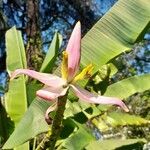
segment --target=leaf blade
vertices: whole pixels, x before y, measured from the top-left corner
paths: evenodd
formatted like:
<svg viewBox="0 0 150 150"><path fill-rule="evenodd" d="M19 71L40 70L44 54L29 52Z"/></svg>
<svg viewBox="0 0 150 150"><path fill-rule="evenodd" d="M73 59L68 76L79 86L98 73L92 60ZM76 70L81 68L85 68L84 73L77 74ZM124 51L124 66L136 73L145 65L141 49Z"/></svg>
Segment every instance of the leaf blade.
<svg viewBox="0 0 150 150"><path fill-rule="evenodd" d="M41 67L40 72L44 72L48 73L51 72L55 62L58 55L58 52L62 42L62 36L58 33L56 32L50 46L45 58L43 62Z"/></svg>
<svg viewBox="0 0 150 150"><path fill-rule="evenodd" d="M45 121L44 115L46 110L50 105L48 102L35 99L29 107L23 118L20 122L15 130L7 141L3 147L3 149L11 149L22 144L30 139L35 137L37 135L43 132L49 131L48 130L48 126L46 122Z"/></svg>
<svg viewBox="0 0 150 150"><path fill-rule="evenodd" d="M135 144L141 142L139 143L144 143L147 141L143 139L128 139L124 140L118 139L113 139L111 140L102 140L91 142L86 148L86 150L94 150L100 147L102 148L100 149L107 150L112 150L126 146Z"/></svg>
<svg viewBox="0 0 150 150"><path fill-rule="evenodd" d="M150 74L145 74L143 75L130 77L126 79L119 81L109 86L108 87L104 95L109 96L116 96L122 99L124 99L138 92L142 92L147 90L150 89L150 83L148 82L150 79Z"/></svg>
<svg viewBox="0 0 150 150"><path fill-rule="evenodd" d="M146 0L147 1L139 0L140 1L134 0L121 0L116 3L108 13L101 18L85 36L82 40L82 51L81 66L85 66L90 63L94 64L96 72L101 66L105 64L113 58L117 56L123 52L126 51L130 50L134 43L139 40L141 34L143 34L148 27L148 26L150 19L150 1ZM95 58L93 59L91 61L91 58Z"/></svg>
<svg viewBox="0 0 150 150"><path fill-rule="evenodd" d="M13 122L14 120L15 126L16 126L22 117L27 109L27 104L26 89L25 80L24 76L21 77L12 81L10 81L9 86L9 90L5 95L5 107L8 114L12 120ZM27 66L25 52L23 41L21 36L21 32L17 31L15 27L12 28L6 32L6 47L7 49L6 54L7 52L6 64L8 72L10 71L14 71L15 69L22 68L26 68ZM29 144L28 142L23 145L21 145L22 150L24 148L29 149ZM17 147L16 150L18 149Z"/></svg>

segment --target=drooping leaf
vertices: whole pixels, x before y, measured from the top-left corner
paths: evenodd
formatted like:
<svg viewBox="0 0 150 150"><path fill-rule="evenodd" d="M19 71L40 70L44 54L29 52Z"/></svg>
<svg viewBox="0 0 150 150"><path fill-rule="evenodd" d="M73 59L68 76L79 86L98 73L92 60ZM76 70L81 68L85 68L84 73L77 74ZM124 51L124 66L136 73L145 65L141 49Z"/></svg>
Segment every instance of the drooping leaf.
<svg viewBox="0 0 150 150"><path fill-rule="evenodd" d="M135 42L137 42L141 40L142 36L150 26L149 27L150 17L150 1L148 0L120 0L111 8L112 9L105 14L93 27L84 37L82 40L82 55L81 62L82 66L86 66L87 64L92 63L94 66L96 71L103 65L105 64L113 58L117 56L123 52L131 49Z"/></svg>
<svg viewBox="0 0 150 150"><path fill-rule="evenodd" d="M105 114L95 118L91 120L94 125L102 132L108 131L110 127L116 128L114 127L122 126L131 125L140 126L145 124L146 125L150 123L150 121L140 117L140 116L131 115L126 113L116 112L110 112L112 113Z"/></svg>
<svg viewBox="0 0 150 150"><path fill-rule="evenodd" d="M87 34L83 37L81 45L82 45L81 50L81 68L85 67L88 64L92 63L94 66L95 71L98 71L101 67L107 63L112 59L124 52L127 51L131 50L135 43L140 41L141 39L142 41L142 35L147 32L150 26L150 1L148 0L120 0L97 22ZM58 67L57 71L56 69L56 74L60 74L60 67ZM85 81L84 83L80 83L85 85Z"/></svg>
<svg viewBox="0 0 150 150"><path fill-rule="evenodd" d="M138 92L142 92L147 90L150 89L150 82L147 81L150 81L150 74L145 74L143 75L130 77L126 79L119 81L118 82L113 84L109 86L108 87L104 95L111 96L116 96L123 99L128 97Z"/></svg>
<svg viewBox="0 0 150 150"><path fill-rule="evenodd" d="M48 130L48 126L46 122L44 117L46 109L48 108L50 104L48 102L36 99L35 99L29 107L23 118L13 133L7 141L4 146L3 149L10 149L22 144L30 139L34 138L35 136L39 134L47 131Z"/></svg>
<svg viewBox="0 0 150 150"><path fill-rule="evenodd" d="M53 39L48 51L44 60L41 67L40 72L44 72L49 73L51 72L55 62L58 55L59 49L61 45L62 41L62 36L58 33L56 32Z"/></svg>
<svg viewBox="0 0 150 150"><path fill-rule="evenodd" d="M83 67L90 63L94 64L95 71L98 71L103 65L107 63L112 59L116 57L125 51L129 51L133 46L138 41L142 40L142 36L147 30L150 26L149 21L150 23L150 1L148 0L120 0L111 8L112 9L105 14L93 27L84 37L82 40L82 49L81 67ZM59 68L56 73L56 74L60 74L59 73L60 68ZM82 85L85 85L85 82L83 82Z"/></svg>
<svg viewBox="0 0 150 150"><path fill-rule="evenodd" d="M112 139L110 140L101 140L92 142L84 149L89 150L94 150L98 149L107 150L132 150L136 148L137 149L142 149L142 145L147 141L143 139L127 139L123 140L119 139Z"/></svg>
<svg viewBox="0 0 150 150"><path fill-rule="evenodd" d="M25 80L24 76L21 77L12 81L10 81L9 85L9 89L7 93L5 95L5 107L7 112L9 116L16 126L24 114L27 109L27 102L26 91ZM21 36L21 32L17 31L15 27L12 28L6 32L6 54L7 52L6 64L8 72L13 71L19 68L26 68L27 64L26 62L25 51L23 44L23 41ZM20 146L23 148L27 148L29 143L26 143L24 146Z"/></svg>

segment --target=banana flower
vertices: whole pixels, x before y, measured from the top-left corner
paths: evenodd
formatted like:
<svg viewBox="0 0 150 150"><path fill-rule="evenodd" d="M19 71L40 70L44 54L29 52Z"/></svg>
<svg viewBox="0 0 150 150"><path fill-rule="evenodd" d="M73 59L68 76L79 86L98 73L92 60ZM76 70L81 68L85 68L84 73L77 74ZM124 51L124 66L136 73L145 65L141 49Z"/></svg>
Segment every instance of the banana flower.
<svg viewBox="0 0 150 150"><path fill-rule="evenodd" d="M65 51L63 51L63 57L61 67L61 71L62 77L59 77L55 75L51 74L37 72L33 70L25 69L18 69L13 72L11 76L11 79L13 79L19 75L24 74L38 80L45 85L44 88L41 89L36 92L36 95L41 98L45 100L52 101L56 101L57 98L65 95L70 88L79 99L89 103L100 104L108 104L117 105L127 112L129 111L126 105L120 99L115 97L111 97L101 96L95 93L92 93L78 86L76 83L78 81L89 77L93 68L91 64L86 67L78 74L77 73L79 69L81 49L80 44L81 46L81 25L78 21L74 28ZM54 108L50 107L47 111L46 115L47 114L53 110Z"/></svg>

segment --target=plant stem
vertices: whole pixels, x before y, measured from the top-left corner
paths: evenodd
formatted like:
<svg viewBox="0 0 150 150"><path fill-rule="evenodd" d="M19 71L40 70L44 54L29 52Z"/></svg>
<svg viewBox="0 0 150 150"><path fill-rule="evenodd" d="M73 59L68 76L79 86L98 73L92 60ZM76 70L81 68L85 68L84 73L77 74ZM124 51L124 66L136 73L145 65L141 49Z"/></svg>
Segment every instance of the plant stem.
<svg viewBox="0 0 150 150"><path fill-rule="evenodd" d="M33 142L33 146L32 150L35 150L36 146L36 142L37 138L35 137Z"/></svg>
<svg viewBox="0 0 150 150"><path fill-rule="evenodd" d="M64 115L65 107L67 100L68 93L67 91L66 95L63 96L58 98L57 106L57 110L55 115L54 118L51 130L48 132L42 141L38 146L36 150L46 150L44 149L49 148L49 150L54 150L56 142L60 134L62 127L62 122Z"/></svg>

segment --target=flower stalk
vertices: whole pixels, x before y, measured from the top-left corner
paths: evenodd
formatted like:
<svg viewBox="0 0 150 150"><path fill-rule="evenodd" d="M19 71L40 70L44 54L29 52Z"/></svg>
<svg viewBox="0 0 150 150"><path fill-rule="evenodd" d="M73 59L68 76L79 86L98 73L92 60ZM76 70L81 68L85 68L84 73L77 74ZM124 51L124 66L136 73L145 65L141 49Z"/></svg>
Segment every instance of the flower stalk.
<svg viewBox="0 0 150 150"><path fill-rule="evenodd" d="M62 123L64 115L65 108L67 100L68 92L63 96L59 97L57 103L57 108L53 121L52 126L48 133L47 133L42 141L38 146L36 150L46 150L44 149L49 148L49 150L54 150L55 148L56 141L57 141L59 137L63 126L62 127Z"/></svg>

